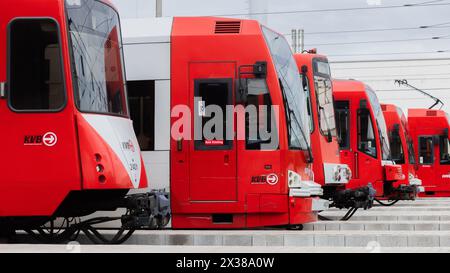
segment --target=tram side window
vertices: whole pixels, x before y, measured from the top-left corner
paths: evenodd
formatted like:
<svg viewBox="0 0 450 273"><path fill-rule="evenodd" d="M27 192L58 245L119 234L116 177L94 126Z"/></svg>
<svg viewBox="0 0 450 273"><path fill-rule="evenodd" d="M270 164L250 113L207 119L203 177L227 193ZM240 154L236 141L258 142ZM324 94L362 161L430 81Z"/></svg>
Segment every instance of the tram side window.
<svg viewBox="0 0 450 273"><path fill-rule="evenodd" d="M443 165L450 165L450 144L449 140L447 136L440 136L440 164Z"/></svg>
<svg viewBox="0 0 450 273"><path fill-rule="evenodd" d="M273 112L271 99L267 84L265 79L247 79L247 88L248 92L246 110L246 149L251 150L274 150L278 149L278 134L275 121L275 113Z"/></svg>
<svg viewBox="0 0 450 273"><path fill-rule="evenodd" d="M434 160L433 155L433 138L430 136L426 137L419 137L419 163L423 165L426 164L432 164Z"/></svg>
<svg viewBox="0 0 450 273"><path fill-rule="evenodd" d="M227 130L233 129L227 122L227 105L232 105L232 79L197 79L195 83L194 114L194 126L195 150L228 150L232 148L232 139L227 139Z"/></svg>
<svg viewBox="0 0 450 273"><path fill-rule="evenodd" d="M341 149L348 149L350 146L350 121L349 102L347 101L336 101L335 108L336 119L337 127L337 133L339 141L339 145Z"/></svg>
<svg viewBox="0 0 450 273"><path fill-rule="evenodd" d="M358 112L358 150L366 154L376 158L377 156L376 142L373 124L370 113L368 109L360 109Z"/></svg>
<svg viewBox="0 0 450 273"><path fill-rule="evenodd" d="M141 150L142 151L154 151L155 128L155 81L128 81L127 85L129 101L130 117L132 119L134 128Z"/></svg>
<svg viewBox="0 0 450 273"><path fill-rule="evenodd" d="M16 110L23 111L55 111L61 109L65 103L65 94L61 56L61 49L59 39L58 28L55 22L49 19L16 19L10 25L10 34L9 38L10 56L9 67L10 71L9 82L9 102L11 107Z"/></svg>

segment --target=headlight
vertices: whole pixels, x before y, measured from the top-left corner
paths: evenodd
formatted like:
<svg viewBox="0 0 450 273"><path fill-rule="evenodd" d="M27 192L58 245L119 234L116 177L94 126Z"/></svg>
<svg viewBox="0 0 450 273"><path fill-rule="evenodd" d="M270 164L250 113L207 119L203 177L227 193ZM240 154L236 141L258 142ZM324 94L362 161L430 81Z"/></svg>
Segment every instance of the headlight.
<svg viewBox="0 0 450 273"><path fill-rule="evenodd" d="M302 180L301 176L297 173L293 171L289 170L288 171L288 186L291 187L300 187L300 183Z"/></svg>
<svg viewBox="0 0 450 273"><path fill-rule="evenodd" d="M351 180L352 176L352 172L350 168L347 167L346 169L345 167L347 180Z"/></svg>
<svg viewBox="0 0 450 273"><path fill-rule="evenodd" d="M335 180L333 181L341 181L341 168L338 164L336 167L334 167L333 171L334 175L333 179Z"/></svg>

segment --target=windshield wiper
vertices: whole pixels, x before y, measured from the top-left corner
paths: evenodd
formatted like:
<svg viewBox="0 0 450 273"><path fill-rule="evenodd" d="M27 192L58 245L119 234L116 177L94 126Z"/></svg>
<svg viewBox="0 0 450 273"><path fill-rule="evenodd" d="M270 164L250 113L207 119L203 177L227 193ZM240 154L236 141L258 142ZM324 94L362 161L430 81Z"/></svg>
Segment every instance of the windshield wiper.
<svg viewBox="0 0 450 273"><path fill-rule="evenodd" d="M313 157L311 148L307 142L307 139L302 127L299 122L296 116L294 111L292 110L291 109L287 100L286 95L284 91L284 87L281 81L281 79L279 79L279 83L282 90L282 95L284 102L285 108L288 113L287 117L289 125L289 136L291 135L292 131L292 120L291 115L292 113L294 117L296 122L299 127L309 155L309 163L313 163Z"/></svg>
<svg viewBox="0 0 450 273"><path fill-rule="evenodd" d="M292 113L294 117L296 122L299 127L308 152L309 158L308 163L312 163L313 161L313 157L311 147L308 145L306 136L301 125L300 124L295 114L295 113L290 107L287 100L286 95L284 91L284 87L280 79L279 78L279 83L282 90L282 95L285 107L288 114L287 116L287 120L289 124L289 129L288 127L289 132L289 136L291 136L292 132L292 120L291 115Z"/></svg>
<svg viewBox="0 0 450 273"><path fill-rule="evenodd" d="M325 110L323 106L319 106L319 122L321 122L322 118L321 120L321 115L320 113L322 112L325 118L324 119L327 129L328 139L329 143L330 142L332 141L331 130L331 129L328 122L327 116Z"/></svg>
<svg viewBox="0 0 450 273"><path fill-rule="evenodd" d="M392 157L391 151L389 145L389 144L386 140L385 136L383 135L381 130L380 127L378 120L376 120L376 123L378 128L378 132L381 139L382 145L382 152L384 152L384 147L387 147L388 156L388 160L393 160Z"/></svg>
<svg viewBox="0 0 450 273"><path fill-rule="evenodd" d="M292 114L299 128L303 138L306 145L307 150L309 155L309 158L308 163L312 163L313 161L313 157L312 150L310 146L307 142L306 139L307 139L304 131L303 128L300 123L296 116L294 111L293 111L289 108L288 107L289 115L289 116Z"/></svg>

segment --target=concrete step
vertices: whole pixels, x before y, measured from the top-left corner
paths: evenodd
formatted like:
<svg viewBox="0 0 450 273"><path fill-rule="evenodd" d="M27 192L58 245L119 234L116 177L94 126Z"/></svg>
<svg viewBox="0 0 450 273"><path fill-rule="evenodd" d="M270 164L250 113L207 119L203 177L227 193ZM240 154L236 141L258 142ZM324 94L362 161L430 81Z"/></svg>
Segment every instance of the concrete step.
<svg viewBox="0 0 450 273"><path fill-rule="evenodd" d="M407 210L409 211L393 210L379 211L368 209L370 210L358 210L349 221L450 221L450 211L425 211ZM331 211L324 211L319 214L322 216L324 216L332 220L339 220L346 214L346 210L338 211L335 210Z"/></svg>
<svg viewBox="0 0 450 273"><path fill-rule="evenodd" d="M387 207L373 207L368 210L372 212L379 211L397 211L395 212L404 211L433 211L446 212L450 213L450 205L448 206L421 206L417 207L413 206L399 206L393 205L395 206ZM335 211L346 212L346 210L344 209L331 208L326 211L330 211L334 212Z"/></svg>
<svg viewBox="0 0 450 273"><path fill-rule="evenodd" d="M450 221L320 221L315 223L309 223L304 225L304 230L315 231L344 231L357 230L361 231L365 230L376 231L374 230L385 231L450 231Z"/></svg>
<svg viewBox="0 0 450 273"><path fill-rule="evenodd" d="M450 198L420 198L413 201L401 201L397 202L394 206L408 205L415 206L426 206L445 205L449 205L450 203ZM374 205L377 206L382 206L375 202Z"/></svg>
<svg viewBox="0 0 450 273"><path fill-rule="evenodd" d="M450 247L380 247L376 246L360 247L299 247L291 246L287 247L267 246L253 246L249 247L245 246L168 246L142 245L81 245L74 243L66 245L46 245L36 244L32 245L28 244L4 245L0 244L0 253L337 253L429 253L450 253Z"/></svg>
<svg viewBox="0 0 450 273"><path fill-rule="evenodd" d="M239 231L212 231L208 230L202 231L185 231L162 230L158 231L137 231L126 243L126 245L167 245L171 246L175 245L198 246L244 246L248 247L255 246L301 247L365 247L372 248L395 247L450 247L450 232L446 231L381 231L377 230L373 231L369 230L359 231L304 231L253 230ZM82 243L89 243L83 235L78 240Z"/></svg>

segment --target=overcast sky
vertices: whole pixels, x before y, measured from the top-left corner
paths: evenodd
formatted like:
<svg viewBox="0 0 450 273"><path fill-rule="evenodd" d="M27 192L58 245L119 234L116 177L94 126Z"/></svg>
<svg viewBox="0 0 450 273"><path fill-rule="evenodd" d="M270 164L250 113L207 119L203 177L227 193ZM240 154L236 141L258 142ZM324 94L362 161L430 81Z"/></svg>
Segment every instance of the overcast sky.
<svg viewBox="0 0 450 273"><path fill-rule="evenodd" d="M232 17L241 17L235 14L242 14L266 12L306 11L315 10L396 6L410 4L424 3L435 6L404 7L398 8L384 8L368 10L360 10L317 12L302 12L287 14L254 15L253 19L258 19L278 32L289 34L293 28L300 28L306 30L305 43L307 48L317 47L319 52L329 55L331 60L368 59L429 58L450 57L450 52L429 54L411 54L340 56L335 55L356 54L399 53L408 52L434 52L440 50L450 50L450 0L440 1L413 0L267 0L163 0L163 16L233 15ZM154 0L112 0L118 5L123 17L146 16L154 12ZM307 34L317 32L330 32L352 30L385 29L392 28L417 28L408 30L348 33ZM343 43L394 40L404 40L419 39L421 40L378 43L368 43L329 45L317 45L327 43ZM420 26L440 24L449 23L436 28L416 29ZM445 37L449 39L436 40L431 37Z"/></svg>

